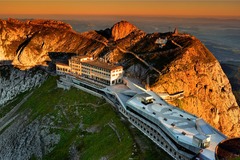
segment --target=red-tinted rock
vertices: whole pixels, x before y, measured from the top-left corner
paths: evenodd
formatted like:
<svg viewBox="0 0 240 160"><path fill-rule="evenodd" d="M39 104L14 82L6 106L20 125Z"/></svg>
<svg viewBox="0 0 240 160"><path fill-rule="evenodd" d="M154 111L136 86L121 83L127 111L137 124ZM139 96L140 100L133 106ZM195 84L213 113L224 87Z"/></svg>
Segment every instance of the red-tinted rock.
<svg viewBox="0 0 240 160"><path fill-rule="evenodd" d="M132 32L138 29L136 28L138 27L136 27L130 23L126 21L122 21L117 23L112 27L112 36L114 40L115 41L123 38L130 34Z"/></svg>

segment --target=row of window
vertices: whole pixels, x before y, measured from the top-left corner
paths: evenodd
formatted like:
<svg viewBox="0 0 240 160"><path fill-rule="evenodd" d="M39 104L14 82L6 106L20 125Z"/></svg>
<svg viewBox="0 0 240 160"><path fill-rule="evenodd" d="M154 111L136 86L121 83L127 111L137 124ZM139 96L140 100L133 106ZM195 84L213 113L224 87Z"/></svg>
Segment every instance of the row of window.
<svg viewBox="0 0 240 160"><path fill-rule="evenodd" d="M71 68L81 68L81 65L71 64L71 66L70 64Z"/></svg>
<svg viewBox="0 0 240 160"><path fill-rule="evenodd" d="M160 142L163 147L165 147L165 149L169 150L173 155L174 153L175 158L177 155L176 151L173 152L172 148L170 147L169 149L169 146L162 141L160 141L160 139L156 137L156 136L149 132L150 128L155 134L157 131L143 122L137 120L137 119L130 117L130 120L132 120L132 122L141 127L142 130L147 131L147 132L150 136L151 137L158 142ZM161 134L157 133L159 138L163 139L163 137L159 135ZM178 159L182 160L180 159L182 159L182 156L180 155L178 155Z"/></svg>
<svg viewBox="0 0 240 160"><path fill-rule="evenodd" d="M110 70L99 67L88 64L82 64L82 66L87 68L94 69L102 71L109 72L109 71Z"/></svg>
<svg viewBox="0 0 240 160"><path fill-rule="evenodd" d="M78 60L71 60L70 63L73 64L80 64L82 63Z"/></svg>
<svg viewBox="0 0 240 160"><path fill-rule="evenodd" d="M110 73L102 72L98 70L96 70L89 68L82 68L82 72L83 71L91 72L90 71L93 73L96 73L105 75L110 76Z"/></svg>
<svg viewBox="0 0 240 160"><path fill-rule="evenodd" d="M57 67L58 72L59 71L70 72L70 70L66 68L63 68Z"/></svg>
<svg viewBox="0 0 240 160"><path fill-rule="evenodd" d="M108 80L102 79L104 78L96 77L94 78L88 75L83 73L82 76L86 78L88 78L94 80L95 80L104 84L109 85L110 83L110 81Z"/></svg>
<svg viewBox="0 0 240 160"><path fill-rule="evenodd" d="M114 77L115 76L120 76L122 74L120 73L119 74L115 74L111 75Z"/></svg>
<svg viewBox="0 0 240 160"><path fill-rule="evenodd" d="M110 76L110 70L105 69L100 67L94 66L88 64L84 64L83 66L82 64L82 69L83 73L85 68L85 70L90 70L97 73ZM82 71L81 70L81 63L77 64L79 63L75 63L73 60L74 63L70 63L70 66L72 70ZM113 74L113 76L117 76L121 74L122 70L123 69L119 69L111 71L117 74ZM117 73L115 72L119 72L119 74ZM103 73L106 72L108 73Z"/></svg>
<svg viewBox="0 0 240 160"><path fill-rule="evenodd" d="M72 71L81 71L81 68L71 68Z"/></svg>
<svg viewBox="0 0 240 160"><path fill-rule="evenodd" d="M82 73L90 74L91 72L94 76L94 74L99 75L103 75L109 77L110 75L111 74L99 72L87 70L86 69L82 69Z"/></svg>
<svg viewBox="0 0 240 160"><path fill-rule="evenodd" d="M117 69L115 70L111 71L113 72L121 72L123 70L121 69Z"/></svg>

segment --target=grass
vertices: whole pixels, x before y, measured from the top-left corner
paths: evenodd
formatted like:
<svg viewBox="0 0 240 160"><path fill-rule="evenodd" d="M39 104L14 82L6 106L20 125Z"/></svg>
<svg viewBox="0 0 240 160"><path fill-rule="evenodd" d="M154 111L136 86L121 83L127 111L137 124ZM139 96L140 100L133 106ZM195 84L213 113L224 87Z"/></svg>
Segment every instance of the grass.
<svg viewBox="0 0 240 160"><path fill-rule="evenodd" d="M8 103L0 107L0 118L4 117L4 116L12 110L17 104L21 102L21 101L25 96L29 94L30 91L26 91L26 92L20 94L15 98Z"/></svg>
<svg viewBox="0 0 240 160"><path fill-rule="evenodd" d="M11 126L14 122L13 121L9 123L3 128L2 129L1 131L0 129L0 134L2 134L7 128Z"/></svg>
<svg viewBox="0 0 240 160"><path fill-rule="evenodd" d="M36 88L33 93L25 103L21 107L18 112L23 112L30 111L29 123L37 118L43 123L42 119L46 118L51 119L51 124L42 124L50 126L50 133L60 135L60 141L52 148L51 152L47 153L43 158L45 160L53 160L70 159L70 150L71 146L75 146L80 159L87 160L91 160L100 159L104 157L110 159L118 160L137 159L159 159L163 158L167 160L170 159L168 155L158 147L150 140L135 128L132 128L129 122L121 120L121 115L118 113L104 100L93 96L80 90L73 88L67 91L65 91L56 87L56 77L49 77L45 83L40 88ZM22 95L13 103L19 102L18 99L22 99L24 95ZM32 155L31 159L36 159L36 155ZM138 144L137 139L142 144ZM89 131L92 128L96 130ZM114 127L112 129L109 124Z"/></svg>
<svg viewBox="0 0 240 160"><path fill-rule="evenodd" d="M113 111L112 107L103 100L79 90L73 88L68 91L56 88L56 77L49 77L47 81L39 88L34 91L32 95L21 107L20 112L27 110L31 110L31 115L30 117L31 121L37 118L49 117L53 117L53 124L59 128L52 128L50 132L61 135L60 141L50 153L43 157L43 159L69 159L69 148L74 144L77 148L81 159L99 159L102 157L107 157L110 159L128 159L131 157L133 145L133 139L128 129L121 121L119 116ZM115 132L107 123L113 123L122 140L120 142ZM97 126L98 130L97 132L90 133L86 131L86 129L93 126ZM82 128L78 127L81 122L85 126ZM66 128L71 128L71 130L66 130Z"/></svg>
<svg viewBox="0 0 240 160"><path fill-rule="evenodd" d="M172 156L171 158L166 152L161 149L152 141L147 137L140 131L136 128L133 128L129 126L128 128L129 128L131 134L134 138L135 144L137 141L137 152L134 159L145 160L152 160L161 159L168 160L172 160ZM127 125L129 125L128 123ZM141 148L143 149L140 149Z"/></svg>

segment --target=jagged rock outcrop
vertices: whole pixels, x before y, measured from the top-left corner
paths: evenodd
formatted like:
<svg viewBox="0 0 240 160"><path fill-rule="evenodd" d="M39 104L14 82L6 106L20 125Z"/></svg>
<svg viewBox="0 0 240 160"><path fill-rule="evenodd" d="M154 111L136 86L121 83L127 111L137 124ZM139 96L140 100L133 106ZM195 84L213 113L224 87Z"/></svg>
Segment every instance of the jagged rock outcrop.
<svg viewBox="0 0 240 160"><path fill-rule="evenodd" d="M42 120L36 119L30 123L29 121L28 112L27 115L22 115L24 114L17 115L17 121L15 121L1 134L0 135L0 148L1 146L0 155L0 159L16 159L23 160L30 159L34 157L38 159L42 159L44 155L45 155L51 152L59 141L60 141L60 135L53 133L51 133L50 129L51 129L47 122L51 122L49 118L45 116Z"/></svg>
<svg viewBox="0 0 240 160"><path fill-rule="evenodd" d="M172 94L184 91L184 99L175 99L172 103L200 117L201 117L228 136L232 137L236 136L240 136L239 126L240 122L240 109L232 92L231 86L219 63L216 59L201 42L191 35L181 33L175 34L170 32L166 33L159 33L147 34L128 22L122 21L116 24L110 29L98 31L91 31L83 33L77 33L71 29L71 27L64 23L48 21L29 21L21 22L13 20L2 20L0 23L0 60L13 60L13 64L21 69L30 68L36 65L44 65L46 61L50 61L48 52L59 52L94 55L94 58L103 58L109 62L122 64L128 76L134 77L146 84L151 89L156 92L165 92ZM167 43L162 47L155 43L158 38L166 39Z"/></svg>
<svg viewBox="0 0 240 160"><path fill-rule="evenodd" d="M100 53L105 46L106 39L100 35L94 34L83 34L77 33L71 29L71 26L62 22L49 20L33 20L21 21L11 19L7 20L0 20L0 60L12 60L13 65L19 68L23 69L27 69L33 67L37 65L45 65L50 59L48 53L51 52L73 52L79 54L92 54L93 52L97 54ZM92 36L95 35L96 37Z"/></svg>
<svg viewBox="0 0 240 160"><path fill-rule="evenodd" d="M19 94L32 89L39 86L45 81L46 77L46 73L42 72L44 71L34 69L30 70L21 71L17 69L7 66L0 66L0 106L11 100L17 96Z"/></svg>
<svg viewBox="0 0 240 160"><path fill-rule="evenodd" d="M81 33L77 33L72 30L71 26L62 22L50 20L31 20L21 21L13 19L7 20L0 20L0 33L1 37L0 42L0 60L13 60L12 64L17 67L21 69L27 69L33 67L37 65L46 65L46 62L51 60L48 54L50 52L61 52L83 54L90 54L96 56L102 55L107 48L111 48L112 44L109 44L109 39L120 40L124 38L127 38L129 42L128 47L132 46L145 36L144 32L138 29L133 25L126 21L122 21L114 25L111 29L107 29L103 31L92 31ZM125 42L119 41L118 45L122 47L126 47Z"/></svg>
<svg viewBox="0 0 240 160"><path fill-rule="evenodd" d="M136 27L130 23L126 21L122 21L117 23L112 27L112 36L114 40L115 41L123 38L127 36L132 32L138 29L136 28L138 27Z"/></svg>
<svg viewBox="0 0 240 160"><path fill-rule="evenodd" d="M164 74L160 76L158 82L151 86L151 89L156 92L167 92L170 94L178 93L179 92L184 91L184 98L180 100L176 100L171 103L178 106L183 109L204 119L213 126L218 129L225 134L230 137L239 136L240 130L240 110L235 98L232 92L231 86L227 77L221 68L220 64L199 40L192 40L192 42L187 48L183 49L181 56L174 59L164 70Z"/></svg>

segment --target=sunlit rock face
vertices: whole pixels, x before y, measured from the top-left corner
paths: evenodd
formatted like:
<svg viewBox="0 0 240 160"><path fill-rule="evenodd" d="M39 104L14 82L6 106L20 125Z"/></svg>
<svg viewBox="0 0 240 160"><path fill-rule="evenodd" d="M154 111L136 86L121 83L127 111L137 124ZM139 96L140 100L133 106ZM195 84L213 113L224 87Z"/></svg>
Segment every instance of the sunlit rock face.
<svg viewBox="0 0 240 160"><path fill-rule="evenodd" d="M130 23L126 21L122 21L120 22L115 24L112 28L112 36L114 40L115 41L123 38L127 36L132 32L138 29L133 25Z"/></svg>
<svg viewBox="0 0 240 160"><path fill-rule="evenodd" d="M50 61L48 53L51 52L72 52L80 54L86 54L96 52L96 53L101 51L105 45L104 44L105 38L101 36L99 40L98 37L94 37L94 34L83 34L77 33L72 30L71 26L62 22L57 21L45 20L21 21L11 19L7 20L0 20L0 33L1 37L0 42L0 60L12 60L14 66L23 69L27 69L33 67L37 65L45 65L46 61Z"/></svg>
<svg viewBox="0 0 240 160"><path fill-rule="evenodd" d="M48 127L49 119L50 118L45 117L41 119L42 120L37 119L31 122L29 122L29 113L25 114L23 114L17 115L18 120L16 121L5 130L0 136L1 141L0 142L0 148L1 146L0 154L0 158L3 159L31 159L33 156L39 159L42 159L44 155L46 155L51 152L54 148L59 142L61 137L57 134L53 133L50 131L51 127ZM42 124L46 124L45 126Z"/></svg>
<svg viewBox="0 0 240 160"><path fill-rule="evenodd" d="M188 47L184 48L181 55L173 60L165 69L166 72L159 78L158 82L151 86L152 90L158 92L162 92L166 91L171 94L179 92L184 90L184 98L180 100L173 101L172 103L184 109L185 110L202 118L228 136L232 137L239 136L240 129L239 122L240 110L235 98L232 92L231 86L227 77L223 71L219 63L200 41L196 40L192 40L191 44Z"/></svg>
<svg viewBox="0 0 240 160"><path fill-rule="evenodd" d="M56 21L46 21L40 20L26 21L10 20L0 20L0 60L13 60L13 65L21 69L26 69L38 65L45 65L47 61L50 61L49 52L56 52L75 53L81 55L93 55L95 59L102 58L109 62L122 65L126 75L131 77L136 78L152 90L156 92L165 92L172 94L184 91L184 99L175 99L171 103L202 118L228 136L232 137L236 136L240 136L240 114L239 107L233 94L229 81L215 57L212 54L200 41L193 36L179 32L174 34L170 32L168 33L156 33L148 34L140 30L129 22L123 21L117 23L110 29L80 33L75 32L68 24ZM163 47L154 42L159 38L168 40Z"/></svg>

